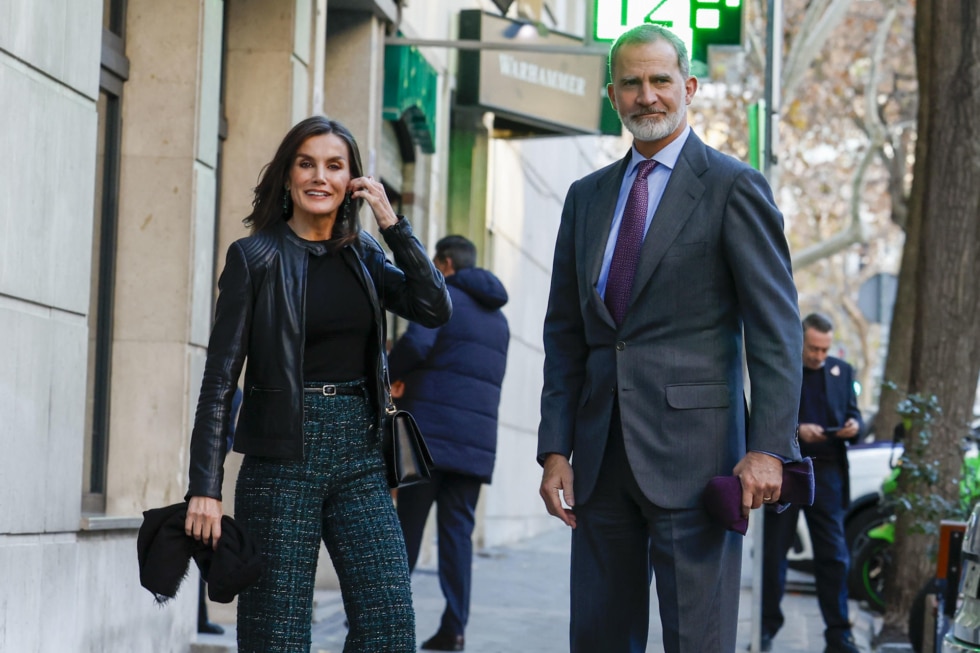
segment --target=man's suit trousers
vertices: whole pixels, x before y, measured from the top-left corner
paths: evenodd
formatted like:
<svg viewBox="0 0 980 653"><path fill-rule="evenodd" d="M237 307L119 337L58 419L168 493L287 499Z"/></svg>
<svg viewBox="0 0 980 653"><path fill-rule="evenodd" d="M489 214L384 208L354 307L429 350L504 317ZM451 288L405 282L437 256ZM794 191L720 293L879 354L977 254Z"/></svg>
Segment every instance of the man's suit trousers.
<svg viewBox="0 0 980 653"><path fill-rule="evenodd" d="M656 579L665 653L732 653L736 645L742 538L714 523L700 505L687 510L669 510L658 507L641 494L627 459L618 410L614 411L609 437L596 488L586 503L575 507L577 526L572 532L571 575L571 653L643 653L647 647L651 579Z"/></svg>

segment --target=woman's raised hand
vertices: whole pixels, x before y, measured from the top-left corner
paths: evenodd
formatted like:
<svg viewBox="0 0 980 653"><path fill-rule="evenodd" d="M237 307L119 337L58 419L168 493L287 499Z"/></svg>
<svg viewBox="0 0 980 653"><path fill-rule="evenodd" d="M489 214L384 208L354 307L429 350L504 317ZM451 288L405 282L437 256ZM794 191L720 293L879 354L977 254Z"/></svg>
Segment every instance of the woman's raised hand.
<svg viewBox="0 0 980 653"><path fill-rule="evenodd" d="M351 179L350 185L352 198L364 200L370 207L374 215L378 228L383 230L397 223L398 218L390 204L383 184L369 176Z"/></svg>

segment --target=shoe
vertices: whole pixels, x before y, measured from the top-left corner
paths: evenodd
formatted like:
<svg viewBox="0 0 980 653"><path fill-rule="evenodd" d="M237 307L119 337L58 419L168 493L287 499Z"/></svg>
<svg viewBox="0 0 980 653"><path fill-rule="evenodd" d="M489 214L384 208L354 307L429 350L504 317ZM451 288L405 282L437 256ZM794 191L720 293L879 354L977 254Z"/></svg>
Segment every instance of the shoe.
<svg viewBox="0 0 980 653"><path fill-rule="evenodd" d="M857 645L853 635L848 631L827 640L827 646L824 653L861 653L860 649Z"/></svg>
<svg viewBox="0 0 980 653"><path fill-rule="evenodd" d="M464 635L454 635L440 631L422 644L421 648L425 650L450 651L464 651Z"/></svg>
<svg viewBox="0 0 980 653"><path fill-rule="evenodd" d="M772 649L772 644L773 636L767 633L763 633L760 638L760 651L765 652L770 652Z"/></svg>
<svg viewBox="0 0 980 653"><path fill-rule="evenodd" d="M198 633L207 634L221 635L225 633L224 627L209 621L198 624Z"/></svg>

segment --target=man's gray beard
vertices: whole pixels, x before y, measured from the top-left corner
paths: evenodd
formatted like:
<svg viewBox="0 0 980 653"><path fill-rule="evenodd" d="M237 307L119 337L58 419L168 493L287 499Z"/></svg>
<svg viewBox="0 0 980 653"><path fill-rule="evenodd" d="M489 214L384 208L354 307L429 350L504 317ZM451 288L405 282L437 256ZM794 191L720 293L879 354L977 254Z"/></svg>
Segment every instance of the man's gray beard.
<svg viewBox="0 0 980 653"><path fill-rule="evenodd" d="M620 114L621 120L626 128L639 141L656 141L666 138L676 130L682 120L682 114L678 111L661 114L662 119L647 119L642 116L628 116Z"/></svg>

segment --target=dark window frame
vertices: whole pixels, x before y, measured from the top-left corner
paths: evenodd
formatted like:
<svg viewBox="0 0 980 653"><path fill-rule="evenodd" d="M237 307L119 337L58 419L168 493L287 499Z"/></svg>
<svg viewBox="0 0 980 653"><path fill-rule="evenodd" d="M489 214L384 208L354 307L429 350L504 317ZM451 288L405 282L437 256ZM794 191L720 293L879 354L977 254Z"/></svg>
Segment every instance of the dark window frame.
<svg viewBox="0 0 980 653"><path fill-rule="evenodd" d="M114 303L121 158L123 86L129 76L129 61L125 54L124 28L126 0L111 0L107 3L102 38L100 79L100 96L105 95L103 133L98 134L102 144L103 162L101 187L94 189L101 199L101 212L92 219L100 221L97 263L93 261L93 269L98 269L98 281L94 291L95 329L93 359L94 373L91 387L92 413L89 425L90 451L87 479L82 497L82 511L88 513L105 512L108 459Z"/></svg>

